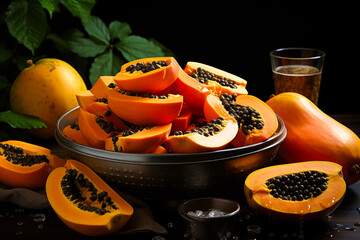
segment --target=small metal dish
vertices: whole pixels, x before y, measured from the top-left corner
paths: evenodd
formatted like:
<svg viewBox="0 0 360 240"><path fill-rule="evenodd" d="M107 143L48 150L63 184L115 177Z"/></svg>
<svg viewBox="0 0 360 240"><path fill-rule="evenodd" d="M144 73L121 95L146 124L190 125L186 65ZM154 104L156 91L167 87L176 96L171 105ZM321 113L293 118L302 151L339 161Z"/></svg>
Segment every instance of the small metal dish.
<svg viewBox="0 0 360 240"><path fill-rule="evenodd" d="M77 107L64 114L57 122L55 137L60 146L68 150L71 157L82 162L91 168L105 180L109 182L113 187L138 197L145 199L178 200L207 196L222 193L224 194L236 191L243 185L244 178L251 172L257 169L271 164L278 150L280 143L286 138L286 129L282 120L278 117L279 126L275 134L266 141L248 146L236 148L229 148L217 151L188 154L138 154L115 152L85 146L77 143L69 139L63 135L62 130L68 125L77 121L79 107Z"/></svg>
<svg viewBox="0 0 360 240"><path fill-rule="evenodd" d="M232 232L237 220L237 217L240 210L240 205L236 202L228 199L207 197L208 198L202 198L192 199L185 202L179 205L178 209L179 215L184 219L187 233L191 237L198 239L204 239L208 240L213 239L219 239L223 236L226 236L227 232ZM207 212L212 209L215 209L216 211L220 211L224 213L223 215L214 217L196 217L189 214L198 211L203 212Z"/></svg>

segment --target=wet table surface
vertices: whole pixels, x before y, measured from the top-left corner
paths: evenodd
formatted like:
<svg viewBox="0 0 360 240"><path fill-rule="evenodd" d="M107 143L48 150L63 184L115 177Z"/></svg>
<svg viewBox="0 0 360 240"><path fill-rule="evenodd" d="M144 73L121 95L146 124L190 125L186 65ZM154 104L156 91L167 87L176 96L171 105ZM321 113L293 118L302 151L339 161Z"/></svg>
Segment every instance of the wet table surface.
<svg viewBox="0 0 360 240"><path fill-rule="evenodd" d="M237 223L233 231L227 233L221 240L252 239L314 239L318 240L327 239L341 240L360 239L360 181L347 188L346 194L340 206L328 217L322 220L311 222L285 222L271 219L265 216L258 214L247 207L242 192L236 193L228 198L235 200L241 205L241 209ZM52 209L39 210L33 209L25 209L10 203L0 203L0 240L15 239L87 239L95 239L92 237L86 237L68 228L56 215ZM192 239L186 232L184 224L177 211L177 205L181 202L155 202L147 201L156 220L168 230L168 234L162 235L151 232L138 233L121 236L111 236L101 237L101 239L135 239L166 240L171 239L178 240ZM360 137L360 115L334 115L333 117L351 129Z"/></svg>

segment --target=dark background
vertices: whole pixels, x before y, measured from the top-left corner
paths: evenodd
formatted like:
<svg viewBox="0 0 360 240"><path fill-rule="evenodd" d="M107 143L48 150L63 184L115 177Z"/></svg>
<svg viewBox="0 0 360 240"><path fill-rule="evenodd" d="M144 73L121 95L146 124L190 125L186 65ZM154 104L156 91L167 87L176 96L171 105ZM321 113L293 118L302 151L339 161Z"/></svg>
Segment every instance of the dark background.
<svg viewBox="0 0 360 240"><path fill-rule="evenodd" d="M172 50L181 66L185 67L187 61L197 61L216 67L237 75L247 80L249 93L266 101L270 94L274 92L269 52L274 49L284 47L304 47L322 49L326 54L319 100L319 107L328 114L355 113L360 113L359 100L358 72L359 66L358 34L359 26L358 7L355 2L339 1L215 1L210 2L158 1L138 2L134 1L122 2L114 7L113 1L100 0L93 10L93 15L100 16L107 24L113 20L117 20L129 23L134 34L149 38L154 38Z"/></svg>

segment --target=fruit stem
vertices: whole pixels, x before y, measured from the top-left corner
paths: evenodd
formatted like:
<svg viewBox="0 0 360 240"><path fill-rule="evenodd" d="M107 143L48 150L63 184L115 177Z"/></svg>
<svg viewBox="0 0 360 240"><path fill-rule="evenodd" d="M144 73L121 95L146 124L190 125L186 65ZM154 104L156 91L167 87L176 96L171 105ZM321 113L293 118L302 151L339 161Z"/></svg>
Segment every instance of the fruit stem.
<svg viewBox="0 0 360 240"><path fill-rule="evenodd" d="M30 59L26 61L26 67L30 67L34 65L33 61Z"/></svg>

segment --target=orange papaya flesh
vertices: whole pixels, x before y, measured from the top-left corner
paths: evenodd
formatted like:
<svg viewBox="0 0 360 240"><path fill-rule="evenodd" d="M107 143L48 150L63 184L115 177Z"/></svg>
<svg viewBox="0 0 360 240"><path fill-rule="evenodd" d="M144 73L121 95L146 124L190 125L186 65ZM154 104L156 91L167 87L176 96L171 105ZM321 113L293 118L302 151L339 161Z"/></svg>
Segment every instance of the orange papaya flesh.
<svg viewBox="0 0 360 240"><path fill-rule="evenodd" d="M145 93L156 93L162 91L170 86L177 78L178 73L180 67L177 62L173 57L156 57L154 58L145 58L132 61L127 63L122 66L120 72L115 75L114 80L119 88L129 91Z"/></svg>
<svg viewBox="0 0 360 240"><path fill-rule="evenodd" d="M172 124L168 122L168 124L149 127L141 127L137 126L129 129L125 131L118 135L108 138L105 142L105 149L107 150L123 152L130 153L147 153L153 151L167 139L170 133Z"/></svg>
<svg viewBox="0 0 360 240"><path fill-rule="evenodd" d="M184 102L180 114L176 119L172 121L172 126L170 135L171 134L172 134L176 131L186 131L189 126L191 122L192 116L192 111L190 106Z"/></svg>
<svg viewBox="0 0 360 240"><path fill-rule="evenodd" d="M250 207L268 216L282 220L315 220L320 219L330 214L339 205L345 194L346 188L346 184L342 176L342 169L341 165L335 163L324 161L314 161L312 162L303 162L271 166L257 170L248 175L244 184L244 192L248 203Z"/></svg>
<svg viewBox="0 0 360 240"><path fill-rule="evenodd" d="M79 127L78 123L74 123L65 127L63 130L63 134L68 138L71 140L83 145L91 147L91 145L81 132Z"/></svg>
<svg viewBox="0 0 360 240"><path fill-rule="evenodd" d="M211 121L205 126L188 131L182 132L178 131L173 135L169 136L169 138L164 143L168 149L172 152L177 153L187 153L202 152L218 150L222 149L228 145L236 135L238 130L238 126L236 122L230 119L227 120L220 118Z"/></svg>
<svg viewBox="0 0 360 240"><path fill-rule="evenodd" d="M148 126L161 125L169 123L173 121L179 114L181 110L183 103L183 96L179 95L174 95L170 94L166 97L167 96L159 96L151 94L149 95L139 95L135 93L121 90L120 92L115 90L109 92L108 99L109 106L112 112L120 118L127 122L137 125L144 126Z"/></svg>
<svg viewBox="0 0 360 240"><path fill-rule="evenodd" d="M68 160L64 167L60 167L51 172L46 183L46 192L49 202L57 215L68 227L82 234L89 236L99 236L111 234L121 229L128 221L134 212L132 206L121 197L94 172L87 166L75 160Z"/></svg>
<svg viewBox="0 0 360 240"><path fill-rule="evenodd" d="M209 95L206 100L204 106L204 112L207 119L212 119L218 117L230 118L238 122L239 128L238 133L231 143L235 147L250 145L264 141L272 136L276 131L278 127L278 121L275 113L267 104L254 96L250 95L238 95L234 94L230 95L226 93L219 98L213 95Z"/></svg>
<svg viewBox="0 0 360 240"><path fill-rule="evenodd" d="M13 140L0 142L0 182L1 182L10 187L16 187L34 189L39 189L45 186L46 179L50 172L55 168L65 164L66 161L52 154L50 150L46 148L25 142Z"/></svg>
<svg viewBox="0 0 360 240"><path fill-rule="evenodd" d="M247 81L235 75L231 74L227 72L211 66L202 63L194 62L188 62L184 70L187 74L201 83L210 86L215 89L216 94L220 95L224 93L232 94L235 93L239 95L244 94L248 94L246 88Z"/></svg>
<svg viewBox="0 0 360 240"><path fill-rule="evenodd" d="M284 122L287 130L287 134L286 138L282 143L278 152L277 159L281 159L282 162L317 161L329 161L337 163L343 166L343 172L345 180L348 185L354 184L360 180L360 139L353 131L322 111L306 97L297 93L289 92L285 92L277 95L271 98L266 102Z"/></svg>
<svg viewBox="0 0 360 240"><path fill-rule="evenodd" d="M204 116L203 110L203 106L206 98L214 89L212 89L205 85L200 83L191 77L180 68L177 80L173 83L173 87L177 93L183 96L184 100L191 108L194 116L200 117Z"/></svg>
<svg viewBox="0 0 360 240"><path fill-rule="evenodd" d="M114 80L114 76L100 76L99 78L90 90L93 95L98 99L105 98L107 98L108 93L111 89L116 88L117 88L116 84Z"/></svg>
<svg viewBox="0 0 360 240"><path fill-rule="evenodd" d="M78 103L80 107L81 108L86 109L86 105L87 106L92 103L96 101L97 99L92 93L90 90L85 90L87 91L82 91L76 94L76 98Z"/></svg>
<svg viewBox="0 0 360 240"><path fill-rule="evenodd" d="M159 146L155 148L156 149L149 153L154 154L167 154L168 152L163 146L159 145Z"/></svg>

